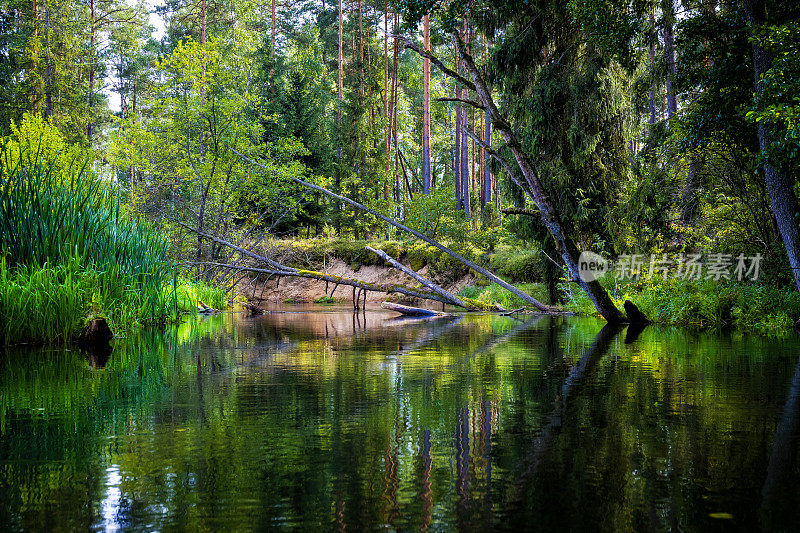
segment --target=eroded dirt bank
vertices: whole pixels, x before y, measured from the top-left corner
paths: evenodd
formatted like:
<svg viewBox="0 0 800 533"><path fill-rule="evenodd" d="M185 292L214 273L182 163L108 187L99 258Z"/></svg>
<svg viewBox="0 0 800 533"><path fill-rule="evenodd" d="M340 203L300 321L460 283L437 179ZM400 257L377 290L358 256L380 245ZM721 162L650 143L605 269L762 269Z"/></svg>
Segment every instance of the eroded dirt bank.
<svg viewBox="0 0 800 533"><path fill-rule="evenodd" d="M285 302L311 302L326 296L326 282L317 280L286 277L278 281L274 278L267 281L260 279L254 283L252 279L240 281L241 294L253 303L262 307ZM322 271L335 276L355 278L371 283L400 284L410 287L418 287L419 283L403 273L390 267L370 265L361 267L356 270L342 260L334 259L328 263ZM367 301L373 303L388 300L434 308L440 305L436 302L422 302L416 299L397 294L386 295L385 293L367 292ZM441 285L450 292L456 293L464 287L473 284L476 278L469 274L454 282ZM332 296L338 302L352 302L353 287L340 285ZM327 286L327 297L334 289L334 284L330 282ZM429 267L425 266L418 273L427 277ZM440 284L442 280L432 280Z"/></svg>

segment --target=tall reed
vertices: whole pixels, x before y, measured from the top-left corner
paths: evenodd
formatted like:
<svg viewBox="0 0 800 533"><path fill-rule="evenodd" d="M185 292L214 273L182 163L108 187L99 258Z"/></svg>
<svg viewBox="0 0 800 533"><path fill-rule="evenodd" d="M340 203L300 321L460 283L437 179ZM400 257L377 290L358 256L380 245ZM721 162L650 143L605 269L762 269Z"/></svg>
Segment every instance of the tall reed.
<svg viewBox="0 0 800 533"><path fill-rule="evenodd" d="M105 183L91 174L84 159L65 162L26 151L20 145L3 140L0 151L0 275L3 286L0 290L0 342L14 342L18 340L69 340L76 320L88 313L113 313L115 322L128 326L132 321L163 320L170 311L169 300L174 300L168 258L168 240L148 225L130 219L123 210L121 202Z"/></svg>

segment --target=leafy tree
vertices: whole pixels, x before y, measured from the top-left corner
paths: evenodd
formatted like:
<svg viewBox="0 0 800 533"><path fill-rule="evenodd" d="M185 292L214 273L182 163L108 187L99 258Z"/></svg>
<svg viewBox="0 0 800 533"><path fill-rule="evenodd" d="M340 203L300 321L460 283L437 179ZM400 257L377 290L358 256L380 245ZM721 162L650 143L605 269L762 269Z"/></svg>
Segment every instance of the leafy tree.
<svg viewBox="0 0 800 533"><path fill-rule="evenodd" d="M260 106L259 98L248 89L246 82L221 53L219 42L213 39L203 45L192 40L180 42L173 53L158 63L161 83L156 85L147 103L146 119L142 120L135 116L123 119L120 137L114 152L116 163L131 162L147 176L144 190L138 191L138 206L156 208L161 212L172 210L171 216L186 220L201 232L224 236L240 223L261 224L266 213L274 217L292 212L297 206L283 194L289 179L306 171L298 159L307 152L293 139L277 139L268 145L263 142L263 130L258 121L250 120L250 114ZM215 259L220 253L220 246L198 234L194 256L200 260ZM264 157L275 170L270 174L255 172L233 150L251 158ZM259 212L253 213L247 206L256 206Z"/></svg>

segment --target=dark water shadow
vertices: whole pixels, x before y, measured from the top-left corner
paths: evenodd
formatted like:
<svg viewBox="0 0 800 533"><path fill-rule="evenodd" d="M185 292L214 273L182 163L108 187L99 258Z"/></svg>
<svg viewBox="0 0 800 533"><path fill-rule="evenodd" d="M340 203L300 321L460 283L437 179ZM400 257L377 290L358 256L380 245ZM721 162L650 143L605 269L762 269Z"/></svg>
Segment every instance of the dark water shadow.
<svg viewBox="0 0 800 533"><path fill-rule="evenodd" d="M544 458L561 432L564 420L575 399L590 380L599 362L608 352L614 340L621 331L624 326L606 324L596 336L591 345L587 348L579 361L574 365L565 379L560 389L560 394L556 401L556 408L545 418L546 422L530 447L530 451L524 459L517 480L513 500L514 504L519 505L524 501L531 485L535 479Z"/></svg>
<svg viewBox="0 0 800 533"><path fill-rule="evenodd" d="M762 501L761 510L762 524L765 530L770 531L796 530L797 524L794 520L797 516L795 493L796 473L796 464L800 423L800 359L798 357L786 402L774 436L772 449L767 468L767 476L762 489ZM793 509L794 513L787 513L787 509Z"/></svg>
<svg viewBox="0 0 800 533"><path fill-rule="evenodd" d="M84 358L92 368L99 369L105 368L109 361L114 348L108 344L104 346L100 346L82 349L81 353Z"/></svg>

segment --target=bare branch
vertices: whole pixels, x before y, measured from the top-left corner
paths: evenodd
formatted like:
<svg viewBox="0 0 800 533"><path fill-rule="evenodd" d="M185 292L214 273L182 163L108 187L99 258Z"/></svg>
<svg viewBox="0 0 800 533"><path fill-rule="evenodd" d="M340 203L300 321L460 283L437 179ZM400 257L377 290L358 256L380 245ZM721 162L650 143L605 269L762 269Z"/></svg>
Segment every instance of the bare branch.
<svg viewBox="0 0 800 533"><path fill-rule="evenodd" d="M429 51L425 51L421 49L407 37L400 35L394 35L392 36L404 42L406 47L414 51L421 56L428 59L444 73L448 76L457 80L463 85L471 90L475 90L475 84L462 75L446 66L439 58Z"/></svg>
<svg viewBox="0 0 800 533"><path fill-rule="evenodd" d="M453 97L441 97L434 100L441 102L458 102L467 104L481 110L487 109L480 103L470 99L466 99Z"/></svg>

